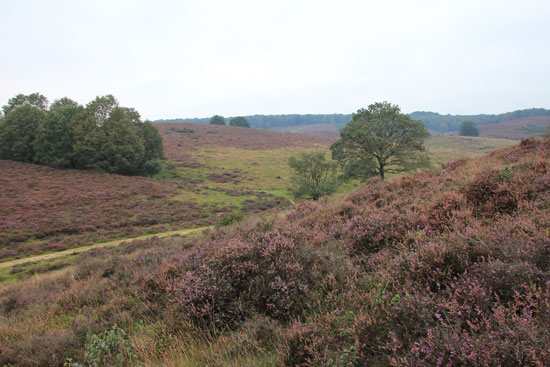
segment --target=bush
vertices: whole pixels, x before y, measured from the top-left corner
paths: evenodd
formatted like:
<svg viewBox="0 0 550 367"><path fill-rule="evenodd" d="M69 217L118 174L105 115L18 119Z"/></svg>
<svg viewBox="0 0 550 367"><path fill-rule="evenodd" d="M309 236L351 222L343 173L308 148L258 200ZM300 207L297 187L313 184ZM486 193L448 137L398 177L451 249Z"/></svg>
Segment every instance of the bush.
<svg viewBox="0 0 550 367"><path fill-rule="evenodd" d="M105 331L100 334L88 334L86 338L85 350L86 358L86 366L93 367L98 367L119 366L129 362L134 358L132 350L133 346L129 342L125 331L115 325L110 329ZM72 361L72 358L68 358L64 366L71 367L84 367L84 365Z"/></svg>
<svg viewBox="0 0 550 367"><path fill-rule="evenodd" d="M162 164L160 161L156 160L150 160L146 162L145 162L143 166L143 172L150 177L151 177L156 174L161 172L162 168Z"/></svg>

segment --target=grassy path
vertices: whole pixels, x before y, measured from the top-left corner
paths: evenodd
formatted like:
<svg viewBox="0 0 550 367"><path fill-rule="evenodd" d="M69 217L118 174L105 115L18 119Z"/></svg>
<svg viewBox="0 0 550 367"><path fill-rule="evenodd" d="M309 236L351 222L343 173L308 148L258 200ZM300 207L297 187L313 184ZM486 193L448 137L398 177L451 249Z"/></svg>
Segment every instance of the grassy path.
<svg viewBox="0 0 550 367"><path fill-rule="evenodd" d="M117 246L123 243L130 242L135 240L144 239L155 237L160 238L176 235L186 235L202 231L206 229L214 228L212 226L208 226L204 227L200 227L191 229L187 229L164 232L154 234L144 235L132 238L128 238L95 244L76 248L57 252L33 256L1 263L0 264L0 269L8 268L13 266L30 262L34 262L54 259L70 255L84 252L92 249L113 246Z"/></svg>

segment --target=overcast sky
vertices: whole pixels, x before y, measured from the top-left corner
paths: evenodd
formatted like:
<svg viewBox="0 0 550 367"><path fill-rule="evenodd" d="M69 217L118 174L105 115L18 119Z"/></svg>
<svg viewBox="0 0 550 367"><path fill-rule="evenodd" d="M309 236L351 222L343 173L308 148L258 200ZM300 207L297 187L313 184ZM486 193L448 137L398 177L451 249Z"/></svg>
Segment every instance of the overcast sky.
<svg viewBox="0 0 550 367"><path fill-rule="evenodd" d="M398 1L244 0L118 1L0 0L0 105L18 93L40 92L51 100L68 96L84 104L99 95L114 94L124 106L136 108L144 118L206 117L215 114L227 116L259 114L309 113L351 113L374 102L386 100L400 105L403 111L427 110L454 114L497 113L532 107L550 108L550 0L487 1L479 0Z"/></svg>

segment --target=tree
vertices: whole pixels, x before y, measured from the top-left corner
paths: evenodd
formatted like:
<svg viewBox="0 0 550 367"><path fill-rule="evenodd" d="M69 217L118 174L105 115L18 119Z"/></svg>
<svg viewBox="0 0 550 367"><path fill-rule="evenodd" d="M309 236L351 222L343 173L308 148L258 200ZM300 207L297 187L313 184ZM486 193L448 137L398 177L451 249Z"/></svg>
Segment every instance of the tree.
<svg viewBox="0 0 550 367"><path fill-rule="evenodd" d="M463 122L462 122L461 126L460 124L459 132L461 136L479 136L479 130L476 125L473 121L468 120Z"/></svg>
<svg viewBox="0 0 550 367"><path fill-rule="evenodd" d="M373 103L366 109L359 109L347 126L342 130L340 139L331 146L332 157L340 163L344 170L343 179L357 178L364 179L377 175L383 180L386 174L403 172L429 165L428 157L425 151L424 140L429 134L422 123L412 119L408 116L400 112L400 108L387 102Z"/></svg>
<svg viewBox="0 0 550 367"><path fill-rule="evenodd" d="M210 122L208 123L215 125L226 125L225 118L222 116L218 115L214 115L210 120Z"/></svg>
<svg viewBox="0 0 550 367"><path fill-rule="evenodd" d="M29 104L25 104L8 111L0 125L0 159L5 159L26 162L33 162L35 153L33 145L38 128L45 115L44 111Z"/></svg>
<svg viewBox="0 0 550 367"><path fill-rule="evenodd" d="M294 187L292 192L296 198L310 198L317 201L321 196L332 193L336 190L337 184L336 172L337 170L337 163L326 159L326 153L323 151L308 153L303 153L297 157L292 155L289 159L289 165L293 171L291 179Z"/></svg>
<svg viewBox="0 0 550 367"><path fill-rule="evenodd" d="M147 176L151 177L156 174L162 171L162 163L158 160L149 160L144 163L143 167L143 171Z"/></svg>
<svg viewBox="0 0 550 367"><path fill-rule="evenodd" d="M50 111L39 126L34 144L35 155L34 160L37 163L59 168L75 168L74 153L74 128L77 121L84 111L83 107L73 103L65 103L68 99L61 103L54 102L50 108Z"/></svg>
<svg viewBox="0 0 550 367"><path fill-rule="evenodd" d="M242 127L246 127L250 128L250 125L248 121L245 117L239 116L240 117L235 117L231 119L229 125L232 126Z"/></svg>
<svg viewBox="0 0 550 367"><path fill-rule="evenodd" d="M77 168L87 168L95 165L102 146L106 138L105 133L102 127L109 117L113 109L118 106L118 101L111 95L101 97L97 97L86 105L84 112L75 124L74 129L74 145L73 147L75 164Z"/></svg>
<svg viewBox="0 0 550 367"><path fill-rule="evenodd" d="M138 136L142 139L144 147L144 161L148 161L156 159L159 159L163 157L163 144L162 137L155 126L149 121L145 121L145 122L137 126L138 130Z"/></svg>
<svg viewBox="0 0 550 367"><path fill-rule="evenodd" d="M107 118L100 128L102 132L102 138L100 148L95 157L94 165L110 173L129 174L135 174L141 171L144 160L144 154L145 152L143 142L140 138L131 116L127 113L129 109L114 107Z"/></svg>
<svg viewBox="0 0 550 367"><path fill-rule="evenodd" d="M80 107L79 103L67 97L62 97L62 98L55 100L50 106L50 111L54 111L68 107Z"/></svg>
<svg viewBox="0 0 550 367"><path fill-rule="evenodd" d="M43 111L47 110L48 103L48 99L44 96L38 93L34 93L29 95L19 94L9 100L7 105L2 107L4 114L7 115L12 111L16 109L25 105L29 105Z"/></svg>

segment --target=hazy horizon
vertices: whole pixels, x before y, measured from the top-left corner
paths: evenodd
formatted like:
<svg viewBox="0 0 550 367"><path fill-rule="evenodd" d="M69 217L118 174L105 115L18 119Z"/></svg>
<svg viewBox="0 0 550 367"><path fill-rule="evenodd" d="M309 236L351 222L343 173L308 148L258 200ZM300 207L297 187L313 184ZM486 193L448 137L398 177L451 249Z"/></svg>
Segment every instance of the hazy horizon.
<svg viewBox="0 0 550 367"><path fill-rule="evenodd" d="M52 101L65 95L83 104L99 95L112 94L125 106L134 107L147 119L203 118L218 114L225 116L265 114L349 114L378 100L399 104L403 112L430 111L442 114L496 114L529 108L550 108L550 48L548 44L550 3L541 0L513 1L367 1L292 1L269 2L246 0L224 1L164 1L160 2L104 1L0 1L0 29L4 35L0 63L0 105L19 93L41 92Z"/></svg>

